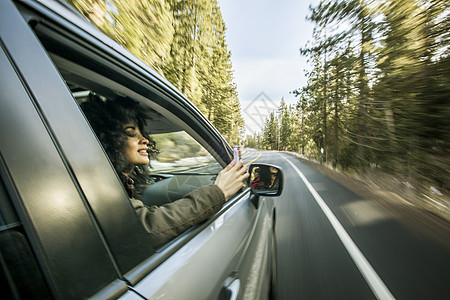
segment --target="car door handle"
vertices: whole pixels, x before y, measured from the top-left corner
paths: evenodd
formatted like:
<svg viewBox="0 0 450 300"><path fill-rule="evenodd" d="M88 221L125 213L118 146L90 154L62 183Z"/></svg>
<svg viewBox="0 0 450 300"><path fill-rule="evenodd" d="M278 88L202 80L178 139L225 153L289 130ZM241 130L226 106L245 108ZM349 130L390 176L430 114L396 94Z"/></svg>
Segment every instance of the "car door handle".
<svg viewBox="0 0 450 300"><path fill-rule="evenodd" d="M228 277L224 285L219 297L220 300L236 300L238 296L240 287L240 280L234 277Z"/></svg>

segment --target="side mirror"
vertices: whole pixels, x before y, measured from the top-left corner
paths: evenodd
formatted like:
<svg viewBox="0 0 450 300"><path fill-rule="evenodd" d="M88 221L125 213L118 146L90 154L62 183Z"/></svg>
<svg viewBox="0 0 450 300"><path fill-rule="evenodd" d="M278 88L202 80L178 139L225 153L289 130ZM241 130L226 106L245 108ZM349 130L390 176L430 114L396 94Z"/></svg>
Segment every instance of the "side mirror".
<svg viewBox="0 0 450 300"><path fill-rule="evenodd" d="M283 185L283 174L280 168L272 165L266 164L252 164L249 168L250 175L248 179L248 184L251 188L251 192L256 195L261 196L278 196L281 194Z"/></svg>

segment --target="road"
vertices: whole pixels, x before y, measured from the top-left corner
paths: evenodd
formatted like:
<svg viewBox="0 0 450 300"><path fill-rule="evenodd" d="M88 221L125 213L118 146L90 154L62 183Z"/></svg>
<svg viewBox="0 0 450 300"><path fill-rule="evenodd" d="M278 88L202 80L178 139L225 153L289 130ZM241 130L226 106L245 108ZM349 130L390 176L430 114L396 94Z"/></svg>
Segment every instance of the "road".
<svg viewBox="0 0 450 300"><path fill-rule="evenodd" d="M244 163L269 163L274 164L282 168L284 176L284 187L282 195L276 199L277 217L276 229L278 270L278 299L289 299L450 299L450 250L444 245L418 232L383 209L371 200L364 199L287 153L249 150L243 154Z"/></svg>

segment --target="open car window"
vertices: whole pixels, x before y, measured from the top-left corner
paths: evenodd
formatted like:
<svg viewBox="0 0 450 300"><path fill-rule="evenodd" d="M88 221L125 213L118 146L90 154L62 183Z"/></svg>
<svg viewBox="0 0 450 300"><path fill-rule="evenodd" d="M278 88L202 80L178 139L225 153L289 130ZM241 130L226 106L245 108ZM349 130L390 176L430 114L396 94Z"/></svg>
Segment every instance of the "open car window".
<svg viewBox="0 0 450 300"><path fill-rule="evenodd" d="M59 70L77 103L83 111L83 103L87 102L93 94L103 101L125 96L133 101L138 101L142 107L146 122L146 127L144 131L149 133L151 138L156 143L156 153L152 155L148 171L143 179L135 182L136 198L143 200L146 205L162 205L180 198L191 191L201 186L213 183L217 174L223 168L217 160L207 142L193 138L196 134L186 123L170 111L165 110L148 99L134 93L112 80L85 68L57 55L50 53L51 57Z"/></svg>

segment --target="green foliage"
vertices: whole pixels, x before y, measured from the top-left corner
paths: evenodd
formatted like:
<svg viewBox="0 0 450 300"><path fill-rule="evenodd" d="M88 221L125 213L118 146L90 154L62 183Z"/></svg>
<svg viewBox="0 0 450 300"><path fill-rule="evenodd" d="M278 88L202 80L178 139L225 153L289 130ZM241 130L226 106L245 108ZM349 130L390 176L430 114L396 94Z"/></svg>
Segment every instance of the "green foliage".
<svg viewBox="0 0 450 300"><path fill-rule="evenodd" d="M434 186L447 193L449 189L450 91L450 2L434 0L334 0L321 2L315 7L311 7L308 19L315 24L313 40L301 50L301 54L308 57L311 68L307 73L307 85L292 92L299 98L295 110L281 103L278 117L271 114L261 135L265 138L262 146L268 149L291 149L317 160L321 159L343 169L351 169L362 172L374 168L398 175L421 186ZM279 125L279 145L274 142L274 121ZM321 158L321 147L325 151Z"/></svg>
<svg viewBox="0 0 450 300"><path fill-rule="evenodd" d="M127 1L109 0L66 0L102 31L166 78L197 106L221 133L233 144L239 144L244 124L232 71L231 54L227 49L225 38L226 28L216 0L131 0Z"/></svg>
<svg viewBox="0 0 450 300"><path fill-rule="evenodd" d="M274 150L279 150L279 121L277 117L274 112L272 112L269 117L266 121L263 131L263 135L262 142L265 149Z"/></svg>
<svg viewBox="0 0 450 300"><path fill-rule="evenodd" d="M66 0L83 14L90 21L111 38L126 48L132 53L144 62L156 70L160 71L170 49L174 32L169 6L166 1L160 0L151 0L145 1L135 0L123 1L83 0Z"/></svg>
<svg viewBox="0 0 450 300"><path fill-rule="evenodd" d="M157 156L157 160L160 162L172 162L183 158L196 157L204 156L208 154L202 147L185 132L173 132L171 133L157 134L152 136L158 146L159 153Z"/></svg>

